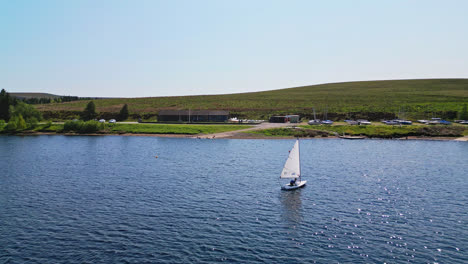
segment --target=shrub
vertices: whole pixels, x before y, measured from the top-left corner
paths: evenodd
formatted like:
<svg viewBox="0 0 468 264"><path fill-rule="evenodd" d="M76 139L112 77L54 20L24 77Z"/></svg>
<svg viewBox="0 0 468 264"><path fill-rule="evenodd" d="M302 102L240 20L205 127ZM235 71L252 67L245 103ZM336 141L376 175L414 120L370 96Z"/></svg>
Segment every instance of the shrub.
<svg viewBox="0 0 468 264"><path fill-rule="evenodd" d="M82 121L66 121L64 124L63 131L66 132L73 131L78 132L82 126L84 122Z"/></svg>
<svg viewBox="0 0 468 264"><path fill-rule="evenodd" d="M38 120L34 117L30 117L30 118L26 120L27 128L30 129L34 129L38 124Z"/></svg>
<svg viewBox="0 0 468 264"><path fill-rule="evenodd" d="M27 128L27 125L22 115L21 114L17 114L19 115L12 116L9 121L6 129L10 131L16 131L23 130Z"/></svg>
<svg viewBox="0 0 468 264"><path fill-rule="evenodd" d="M64 125L63 131L65 132L69 132L71 131L79 133L94 133L104 129L105 128L105 124L97 121L89 121L85 122L81 121L66 121Z"/></svg>
<svg viewBox="0 0 468 264"><path fill-rule="evenodd" d="M85 121L79 130L78 133L93 133L97 132L102 129L104 129L104 124L97 121L87 121L86 123Z"/></svg>
<svg viewBox="0 0 468 264"><path fill-rule="evenodd" d="M6 128L6 130L11 131L16 131L17 127L17 123L16 120L12 120L15 118L10 118L10 120L7 125Z"/></svg>
<svg viewBox="0 0 468 264"><path fill-rule="evenodd" d="M17 131L18 130L23 130L27 128L27 125L22 115L18 115Z"/></svg>

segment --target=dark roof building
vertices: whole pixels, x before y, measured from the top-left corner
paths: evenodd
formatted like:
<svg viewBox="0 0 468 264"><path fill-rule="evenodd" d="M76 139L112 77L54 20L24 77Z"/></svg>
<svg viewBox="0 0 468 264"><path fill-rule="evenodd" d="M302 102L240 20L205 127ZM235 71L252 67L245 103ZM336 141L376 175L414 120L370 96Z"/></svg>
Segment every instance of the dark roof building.
<svg viewBox="0 0 468 264"><path fill-rule="evenodd" d="M271 116L269 120L270 123L286 123L287 121L287 120L286 116Z"/></svg>
<svg viewBox="0 0 468 264"><path fill-rule="evenodd" d="M159 110L158 121L163 122L226 122L229 116L229 112L224 110Z"/></svg>
<svg viewBox="0 0 468 264"><path fill-rule="evenodd" d="M298 115L287 115L285 116L271 116L269 120L270 123L288 123L286 122L295 123L299 123L300 121L300 116Z"/></svg>

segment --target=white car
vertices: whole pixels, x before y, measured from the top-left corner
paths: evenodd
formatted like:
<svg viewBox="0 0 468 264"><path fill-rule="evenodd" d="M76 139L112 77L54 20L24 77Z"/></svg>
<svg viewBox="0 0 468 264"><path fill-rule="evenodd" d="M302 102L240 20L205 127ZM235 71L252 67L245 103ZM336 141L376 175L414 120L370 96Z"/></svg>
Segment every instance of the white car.
<svg viewBox="0 0 468 264"><path fill-rule="evenodd" d="M99 122L101 123L105 123L105 119L100 119Z"/></svg>
<svg viewBox="0 0 468 264"><path fill-rule="evenodd" d="M115 119L111 119L110 118L109 123L116 123L116 120Z"/></svg>

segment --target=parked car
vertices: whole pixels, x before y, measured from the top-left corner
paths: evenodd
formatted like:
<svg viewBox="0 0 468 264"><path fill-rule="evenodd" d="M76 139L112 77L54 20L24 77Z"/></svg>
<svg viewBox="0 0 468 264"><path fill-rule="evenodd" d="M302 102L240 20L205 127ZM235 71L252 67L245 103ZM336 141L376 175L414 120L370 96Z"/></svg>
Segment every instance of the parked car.
<svg viewBox="0 0 468 264"><path fill-rule="evenodd" d="M111 119L110 118L109 123L116 123L116 120L115 119Z"/></svg>
<svg viewBox="0 0 468 264"><path fill-rule="evenodd" d="M100 119L99 122L101 123L105 123L105 119Z"/></svg>

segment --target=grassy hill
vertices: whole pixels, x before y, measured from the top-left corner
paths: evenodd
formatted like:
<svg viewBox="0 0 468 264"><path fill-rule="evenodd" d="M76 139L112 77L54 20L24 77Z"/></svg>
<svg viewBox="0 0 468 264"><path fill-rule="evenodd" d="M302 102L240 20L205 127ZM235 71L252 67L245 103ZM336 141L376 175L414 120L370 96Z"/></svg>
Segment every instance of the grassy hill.
<svg viewBox="0 0 468 264"><path fill-rule="evenodd" d="M468 79L422 79L420 80L399 80L334 83L250 93L216 95L134 98L118 98L95 100L97 110L104 115L111 116L119 111L124 104L128 104L130 112L134 118L138 117L151 118L157 115L158 111L162 109L222 109L230 111L231 115L243 118L260 118L265 119L274 114L299 114L307 118L312 116L313 109L315 107L318 117L322 118L322 113L326 110L330 119L340 119L348 117L373 119L386 118L391 118L401 111L409 118L428 118L433 115L437 115L447 118L456 118L456 114L464 104L468 104ZM36 107L51 117L65 113L77 113L83 110L88 101L76 101L67 103L40 105Z"/></svg>

